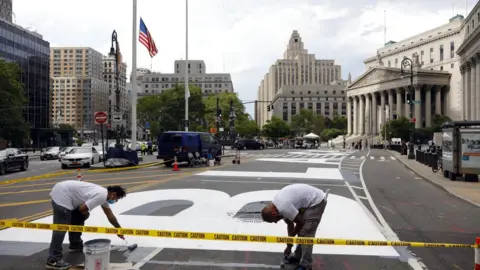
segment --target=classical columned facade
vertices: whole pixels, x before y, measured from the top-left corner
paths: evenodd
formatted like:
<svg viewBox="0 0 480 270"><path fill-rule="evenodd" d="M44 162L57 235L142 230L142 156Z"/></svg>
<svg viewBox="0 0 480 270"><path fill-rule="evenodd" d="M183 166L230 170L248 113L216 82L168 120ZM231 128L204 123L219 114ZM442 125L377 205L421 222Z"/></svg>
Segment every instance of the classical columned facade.
<svg viewBox="0 0 480 270"><path fill-rule="evenodd" d="M403 116L410 119L415 118L415 128L432 127L432 116L436 114L441 115L446 115L448 100L450 78L450 74L444 71L422 70L415 67L413 71L413 85L411 82L411 75L409 69L402 73L399 68L375 67L366 72L350 85L347 90L347 105L351 110L347 110L348 130L349 135L379 135L384 124L390 120ZM415 100L413 112L411 112L411 106L406 102L409 100Z"/></svg>

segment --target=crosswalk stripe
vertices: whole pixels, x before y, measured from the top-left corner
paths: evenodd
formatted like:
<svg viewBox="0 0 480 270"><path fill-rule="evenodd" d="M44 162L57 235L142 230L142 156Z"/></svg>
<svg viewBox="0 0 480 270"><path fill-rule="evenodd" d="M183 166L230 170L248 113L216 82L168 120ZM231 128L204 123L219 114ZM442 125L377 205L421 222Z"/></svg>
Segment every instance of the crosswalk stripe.
<svg viewBox="0 0 480 270"><path fill-rule="evenodd" d="M370 159L373 160L374 158L374 156L370 156Z"/></svg>
<svg viewBox="0 0 480 270"><path fill-rule="evenodd" d="M393 160L396 160L396 158L392 156L389 157Z"/></svg>
<svg viewBox="0 0 480 270"><path fill-rule="evenodd" d="M365 156L361 156L360 159L365 159Z"/></svg>
<svg viewBox="0 0 480 270"><path fill-rule="evenodd" d="M382 156L381 158L380 156L381 160L385 160L385 157Z"/></svg>
<svg viewBox="0 0 480 270"><path fill-rule="evenodd" d="M355 156L351 156L350 159L355 159Z"/></svg>

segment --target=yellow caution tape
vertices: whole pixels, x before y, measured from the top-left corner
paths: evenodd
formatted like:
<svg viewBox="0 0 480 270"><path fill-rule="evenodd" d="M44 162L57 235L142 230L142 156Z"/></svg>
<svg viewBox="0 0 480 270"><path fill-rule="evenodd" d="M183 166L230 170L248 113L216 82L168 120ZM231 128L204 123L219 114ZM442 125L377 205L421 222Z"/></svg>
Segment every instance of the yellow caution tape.
<svg viewBox="0 0 480 270"><path fill-rule="evenodd" d="M79 232L105 234L126 235L167 238L222 241L244 242L267 243L296 244L319 245L343 245L366 246L392 246L415 247L448 248L479 248L479 245L473 244L432 243L416 242L363 240L341 239L314 238L304 237L287 237L279 236L257 235L232 234L205 232L170 231L162 230L133 229L129 228L114 228L87 226L82 226L55 224L20 222L9 220L1 220L0 226L15 228L31 229L50 230L73 232Z"/></svg>

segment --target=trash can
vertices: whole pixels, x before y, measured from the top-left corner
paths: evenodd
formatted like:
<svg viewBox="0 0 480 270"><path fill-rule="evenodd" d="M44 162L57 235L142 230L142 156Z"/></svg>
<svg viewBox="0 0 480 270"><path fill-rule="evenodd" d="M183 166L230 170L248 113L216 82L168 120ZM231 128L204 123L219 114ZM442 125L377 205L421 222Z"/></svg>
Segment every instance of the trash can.
<svg viewBox="0 0 480 270"><path fill-rule="evenodd" d="M84 270L108 270L110 261L111 241L107 239L96 239L85 242L83 250L85 257Z"/></svg>

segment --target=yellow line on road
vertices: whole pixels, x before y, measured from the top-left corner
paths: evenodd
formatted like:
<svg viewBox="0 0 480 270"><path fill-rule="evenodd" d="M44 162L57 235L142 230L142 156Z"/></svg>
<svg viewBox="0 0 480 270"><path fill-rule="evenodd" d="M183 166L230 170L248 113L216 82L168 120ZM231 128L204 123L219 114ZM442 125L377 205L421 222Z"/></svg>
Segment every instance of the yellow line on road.
<svg viewBox="0 0 480 270"><path fill-rule="evenodd" d="M52 185L65 180L59 179L57 181L44 183L34 184L21 185L13 186L8 186L0 187L0 190L5 189L19 188L30 187L41 186ZM91 182L96 182L114 180L135 179L137 179L141 176L131 176L129 177L114 177L95 179L89 180L88 178L84 178L84 181ZM145 178L162 176L177 175L182 175L186 173L172 173L169 170L170 174L162 174L146 175L145 177L141 177L141 178Z"/></svg>
<svg viewBox="0 0 480 270"><path fill-rule="evenodd" d="M20 194L31 193L40 192L51 191L51 188L46 188L48 189L40 189L24 190L20 191L4 192L0 192L0 195L5 195ZM104 184L100 186L102 186L121 185L126 185L141 184L155 182L162 181L160 180L149 180L147 181L142 181L130 182L114 183ZM1 208L1 203L0 206Z"/></svg>

